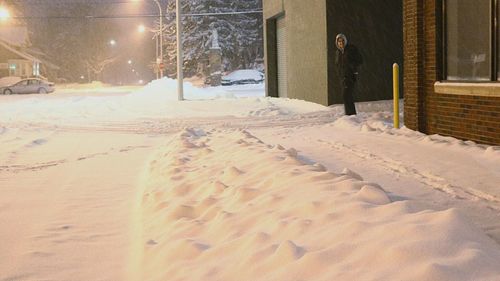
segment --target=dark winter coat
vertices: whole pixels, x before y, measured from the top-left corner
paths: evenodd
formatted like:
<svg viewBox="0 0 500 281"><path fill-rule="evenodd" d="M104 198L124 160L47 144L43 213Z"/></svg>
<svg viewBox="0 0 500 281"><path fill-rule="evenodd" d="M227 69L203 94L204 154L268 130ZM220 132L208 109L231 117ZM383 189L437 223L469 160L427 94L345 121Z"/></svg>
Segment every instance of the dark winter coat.
<svg viewBox="0 0 500 281"><path fill-rule="evenodd" d="M348 44L343 50L337 49L336 58L335 60L339 74L344 83L349 83L349 82L353 83L356 81L359 67L363 62L362 56L356 46L352 44Z"/></svg>

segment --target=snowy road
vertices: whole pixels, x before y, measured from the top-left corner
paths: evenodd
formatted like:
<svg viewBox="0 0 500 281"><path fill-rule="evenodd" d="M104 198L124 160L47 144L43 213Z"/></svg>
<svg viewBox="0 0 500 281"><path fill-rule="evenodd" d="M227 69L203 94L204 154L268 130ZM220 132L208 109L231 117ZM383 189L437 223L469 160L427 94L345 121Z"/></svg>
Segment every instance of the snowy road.
<svg viewBox="0 0 500 281"><path fill-rule="evenodd" d="M147 157L160 140L141 135L99 132L90 132L38 131L34 127L35 131L27 132L20 131L0 137L3 146L8 145L11 149L1 157L0 178L2 196L0 202L0 219L2 226L0 233L0 280L125 280L130 241L130 217L142 167L147 163Z"/></svg>
<svg viewBox="0 0 500 281"><path fill-rule="evenodd" d="M394 130L390 128L390 113L386 112L390 103L372 103L359 106L359 117L342 117L341 107L327 108L299 101L258 98L261 88L234 89L239 93L250 94L245 98L216 99L212 97L231 95L231 90L207 90L208 100L179 102L143 90L129 94L134 89L73 91L44 96L0 96L0 223L0 280L125 280L131 276L130 269L137 270L137 215L134 206L150 179L144 177L144 172L156 161L163 161L161 156L151 163L152 155L166 155L171 150L180 155L185 154L204 168L213 165L191 155L189 140L198 136L178 137L187 128L197 128L204 132L216 131L220 139L227 138L239 144L230 146L236 156L239 152L242 163L249 157L237 148L249 141L259 150L266 151L264 147L282 147L298 151L297 160L291 162L320 163L330 171L339 174L346 168L360 174L367 181L379 184L387 191L392 201L404 201L415 210L443 210L454 208L500 244L500 193L498 187L500 180L500 148L487 147L438 136L425 136L409 130ZM221 165L231 160L224 149L224 141L214 142L215 157L221 157ZM168 171L172 181L159 186L164 189L185 175ZM162 182L169 177L160 169L152 180ZM248 130L249 140L233 135L241 129ZM208 183L196 178L192 185L201 186ZM153 220L153 228L162 234L162 228ZM281 164L272 161L277 169L282 169ZM187 205L196 205L193 198ZM151 239L149 246L158 243ZM213 140L205 136L207 144ZM174 150L180 140L180 149ZM171 157L165 157L165 161L172 161ZM173 247L163 243L160 247ZM204 91L192 90L204 95ZM188 172L194 168L186 166Z"/></svg>

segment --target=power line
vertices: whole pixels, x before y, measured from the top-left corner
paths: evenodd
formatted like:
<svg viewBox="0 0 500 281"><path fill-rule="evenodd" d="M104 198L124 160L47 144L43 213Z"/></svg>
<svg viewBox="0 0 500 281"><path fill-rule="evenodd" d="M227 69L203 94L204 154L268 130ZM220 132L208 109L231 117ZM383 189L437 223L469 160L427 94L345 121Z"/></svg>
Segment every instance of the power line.
<svg viewBox="0 0 500 281"><path fill-rule="evenodd" d="M12 17L15 19L26 19L24 20L33 19L119 19L142 18L156 18L160 16L157 14L132 14L128 15L109 15L95 16L91 15L83 16L22 16ZM183 14L182 17L189 17L212 16L222 16L233 15L256 14L261 14L264 12L261 10L255 10L253 11L243 11L231 12L209 13L203 13ZM175 13L168 13L165 15L175 15Z"/></svg>
<svg viewBox="0 0 500 281"><path fill-rule="evenodd" d="M137 1L129 0L128 1L124 0L106 1L95 0L91 1L83 0L82 1L78 1L60 2L60 4L91 4L96 5L94 4L104 5L125 4L137 4ZM6 2L12 2L21 4L40 5L44 5L48 3L49 2L53 2L53 0L12 0Z"/></svg>
<svg viewBox="0 0 500 281"><path fill-rule="evenodd" d="M232 12L228 12L210 13L204 13L182 14L185 16L212 16L227 15L231 15L250 14L261 14L264 12L261 10L255 10L253 11L248 11Z"/></svg>

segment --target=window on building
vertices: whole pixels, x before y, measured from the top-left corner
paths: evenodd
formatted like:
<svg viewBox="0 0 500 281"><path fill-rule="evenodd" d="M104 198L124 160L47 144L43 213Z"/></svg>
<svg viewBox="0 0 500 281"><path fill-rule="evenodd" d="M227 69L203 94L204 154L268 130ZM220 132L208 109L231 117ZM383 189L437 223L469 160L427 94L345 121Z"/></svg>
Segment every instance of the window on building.
<svg viewBox="0 0 500 281"><path fill-rule="evenodd" d="M38 62L34 62L33 65L33 76L39 76L40 74L40 64Z"/></svg>
<svg viewBox="0 0 500 281"><path fill-rule="evenodd" d="M492 61L500 63L500 59L492 49L495 36L493 35L492 31L497 13L492 13L492 8L497 1L493 0L445 0L445 40L446 79L453 81L486 81L497 80L498 74L494 72Z"/></svg>
<svg viewBox="0 0 500 281"><path fill-rule="evenodd" d="M9 67L9 76L15 76L16 72L16 68L17 68L16 64L10 64Z"/></svg>

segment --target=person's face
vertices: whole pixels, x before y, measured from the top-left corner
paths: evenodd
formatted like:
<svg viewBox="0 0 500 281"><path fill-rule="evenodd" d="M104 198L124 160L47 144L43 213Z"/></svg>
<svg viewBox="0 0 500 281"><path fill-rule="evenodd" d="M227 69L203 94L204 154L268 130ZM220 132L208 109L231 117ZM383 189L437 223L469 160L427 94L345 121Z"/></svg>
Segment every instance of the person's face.
<svg viewBox="0 0 500 281"><path fill-rule="evenodd" d="M345 45L345 42L343 38L339 38L337 41L337 43L340 49L344 49Z"/></svg>

